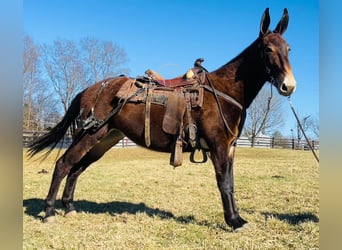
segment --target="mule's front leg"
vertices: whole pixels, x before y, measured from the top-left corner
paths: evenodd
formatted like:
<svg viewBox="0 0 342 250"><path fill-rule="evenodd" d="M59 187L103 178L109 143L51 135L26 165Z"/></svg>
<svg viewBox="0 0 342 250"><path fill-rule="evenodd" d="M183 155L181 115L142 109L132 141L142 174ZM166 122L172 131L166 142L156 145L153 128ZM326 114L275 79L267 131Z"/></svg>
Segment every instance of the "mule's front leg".
<svg viewBox="0 0 342 250"><path fill-rule="evenodd" d="M241 228L249 222L240 217L235 201L234 194L234 187L233 166L234 150L234 146L231 146L230 151L228 157L227 153L214 155L214 157L212 157L215 168L217 184L221 195L223 205L224 213L225 222L235 230Z"/></svg>

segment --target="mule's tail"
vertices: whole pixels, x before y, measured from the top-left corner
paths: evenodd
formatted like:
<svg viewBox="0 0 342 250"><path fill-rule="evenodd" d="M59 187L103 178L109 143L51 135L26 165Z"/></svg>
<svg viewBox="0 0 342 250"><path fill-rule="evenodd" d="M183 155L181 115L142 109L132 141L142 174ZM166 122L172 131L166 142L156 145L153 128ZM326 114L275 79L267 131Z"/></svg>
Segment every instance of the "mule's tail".
<svg viewBox="0 0 342 250"><path fill-rule="evenodd" d="M79 114L80 110L80 101L83 91L74 98L65 115L62 120L47 133L38 138L29 144L29 148L28 153L30 157L32 157L44 149L49 147L49 150L46 152L45 157L51 153L51 152L64 137L64 136L70 127L72 132L75 128L75 123L76 119Z"/></svg>

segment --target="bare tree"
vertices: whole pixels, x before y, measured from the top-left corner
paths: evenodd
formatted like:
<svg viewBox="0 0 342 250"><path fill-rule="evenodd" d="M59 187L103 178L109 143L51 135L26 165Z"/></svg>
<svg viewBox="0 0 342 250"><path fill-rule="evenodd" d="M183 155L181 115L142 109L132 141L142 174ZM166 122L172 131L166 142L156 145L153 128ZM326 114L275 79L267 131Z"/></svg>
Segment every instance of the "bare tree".
<svg viewBox="0 0 342 250"><path fill-rule="evenodd" d="M50 119L51 121L51 117L58 113L57 102L56 98L54 98L53 92L52 90L48 88L47 84L42 84L41 87L37 93L35 99L35 105L37 124L37 130L45 130L46 128L51 126Z"/></svg>
<svg viewBox="0 0 342 250"><path fill-rule="evenodd" d="M42 77L40 58L40 52L38 46L35 45L31 37L30 38L27 34L24 38L23 70L23 130L39 130L44 128L45 119L49 112L53 111L56 104L55 100L52 96L51 91Z"/></svg>
<svg viewBox="0 0 342 250"><path fill-rule="evenodd" d="M102 41L96 38L88 37L81 39L80 43L82 50L84 63L86 64L88 77L88 82L96 82L103 79L116 76L120 74L128 74L129 70L126 68L121 68L122 65L127 62L127 56L125 51L117 45L110 41Z"/></svg>
<svg viewBox="0 0 342 250"><path fill-rule="evenodd" d="M126 73L130 70L121 67L127 60L125 51L111 42L107 42L92 38L85 38L81 40L79 44L69 40L56 39L52 45L43 44L42 46L36 46L29 36L25 36L24 40L23 69L23 87L24 91L23 100L23 130L39 130L54 126L60 117L61 110L66 111L75 95L86 87L96 81L122 73Z"/></svg>
<svg viewBox="0 0 342 250"><path fill-rule="evenodd" d="M74 96L80 91L87 86L87 82L85 76L85 68L81 58L81 53L74 41L58 39L50 46L46 45L41 46L43 63L48 77L51 82L54 89L59 98L65 113L69 106Z"/></svg>
<svg viewBox="0 0 342 250"><path fill-rule="evenodd" d="M301 140L302 140L304 136L302 130L301 132L300 126L301 125L302 128L305 134L307 134L311 132L312 137L316 137L318 140L319 136L319 122L318 118L311 115L301 115L299 118L300 121L300 125L298 123L296 123L297 133L297 139L299 144Z"/></svg>
<svg viewBox="0 0 342 250"><path fill-rule="evenodd" d="M37 76L38 74L38 58L39 56L38 51L31 38L25 35L24 39L24 43L23 66L23 105L24 103L23 112L23 129L26 130L32 129L34 126L34 113L33 94L38 82Z"/></svg>
<svg viewBox="0 0 342 250"><path fill-rule="evenodd" d="M316 117L312 119L311 130L316 137L319 138L319 119Z"/></svg>
<svg viewBox="0 0 342 250"><path fill-rule="evenodd" d="M128 69L120 68L127 60L125 51L111 42L105 41L101 41L95 38L82 38L79 44L69 40L56 39L53 43L53 45L46 45L41 46L42 52L42 58L48 78L52 85L62 105L65 113L76 94L93 83L105 78L128 72Z"/></svg>
<svg viewBox="0 0 342 250"><path fill-rule="evenodd" d="M261 133L265 134L280 127L283 123L283 117L282 107L283 105L279 96L272 93L271 86L265 85L261 90L247 111L247 115L245 124L244 128L244 132L252 141L252 146L254 146L255 138Z"/></svg>

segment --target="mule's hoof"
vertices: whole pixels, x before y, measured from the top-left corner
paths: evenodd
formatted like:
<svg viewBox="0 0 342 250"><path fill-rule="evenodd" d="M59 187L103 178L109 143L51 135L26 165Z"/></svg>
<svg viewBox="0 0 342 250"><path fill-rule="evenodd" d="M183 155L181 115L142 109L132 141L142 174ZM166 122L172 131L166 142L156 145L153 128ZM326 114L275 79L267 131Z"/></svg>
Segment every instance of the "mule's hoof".
<svg viewBox="0 0 342 250"><path fill-rule="evenodd" d="M56 221L56 217L54 216L50 216L43 218L42 222L43 220L43 223L55 223Z"/></svg>
<svg viewBox="0 0 342 250"><path fill-rule="evenodd" d="M77 214L76 210L72 210L67 212L66 212L64 216L65 217L75 217Z"/></svg>
<svg viewBox="0 0 342 250"><path fill-rule="evenodd" d="M239 227L234 229L235 232L241 232L249 229L250 228L250 224L248 223L243 224L241 227Z"/></svg>

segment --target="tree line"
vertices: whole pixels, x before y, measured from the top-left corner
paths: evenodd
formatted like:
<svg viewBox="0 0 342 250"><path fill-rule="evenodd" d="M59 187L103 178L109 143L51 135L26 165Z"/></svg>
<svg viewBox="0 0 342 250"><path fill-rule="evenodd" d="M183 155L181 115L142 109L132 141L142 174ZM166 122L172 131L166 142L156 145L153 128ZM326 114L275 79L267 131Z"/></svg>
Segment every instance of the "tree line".
<svg viewBox="0 0 342 250"><path fill-rule="evenodd" d="M105 41L91 37L86 37L77 42L70 40L57 38L52 44L36 44L30 36L26 35L24 39L23 66L23 130L34 131L46 130L55 125L61 118L69 106L72 100L76 94L85 88L98 81L106 78L129 73L129 69L124 67L128 60L125 50L116 44L110 41Z"/></svg>

